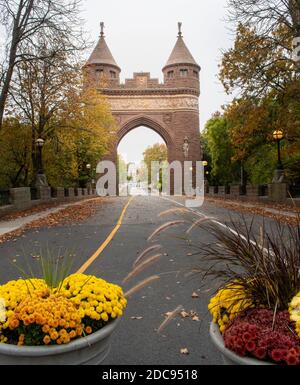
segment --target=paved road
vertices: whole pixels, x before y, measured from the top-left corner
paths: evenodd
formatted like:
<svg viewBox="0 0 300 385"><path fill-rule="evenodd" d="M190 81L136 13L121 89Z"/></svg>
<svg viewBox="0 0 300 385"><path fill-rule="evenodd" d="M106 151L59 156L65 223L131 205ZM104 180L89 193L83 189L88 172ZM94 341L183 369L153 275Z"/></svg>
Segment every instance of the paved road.
<svg viewBox="0 0 300 385"><path fill-rule="evenodd" d="M157 241L163 246L165 254L160 261L152 266L124 286L126 290L135 283L153 274L161 274L160 280L143 289L131 298L121 324L113 338L111 353L104 364L172 364L186 365L191 364L222 364L221 359L209 340L208 332L210 317L207 311L207 303L218 282L207 282L204 286L199 277L187 278L185 273L201 263L201 255L189 256L191 251L186 242L180 238L183 232L183 228L178 227L170 229L158 237ZM32 256L38 255L47 248L53 253L64 253L64 249L74 254L73 272L77 270L101 245L115 226L128 198L107 198L106 202L98 208L95 214L84 223L29 231L21 237L0 245L0 284L19 275L13 263L16 259L18 264L26 266L25 255L31 264L36 262ZM171 214L165 217L158 217L159 213L177 206L176 202L158 197L135 197L129 206L123 219L123 223L116 235L100 256L88 269L87 273L94 273L119 284L131 269L133 263L139 253L148 245L147 238L159 225L167 221L180 218L181 214ZM165 313L173 310L181 304L188 313L191 309L199 314L201 322L194 321L190 318L177 318L159 335L156 330L164 319ZM237 218L238 214L206 202L203 207L197 210L206 215L212 216L222 223L226 222L230 216ZM207 232L198 230L192 233L193 241L209 242L213 239ZM262 218L257 217L254 228L257 233ZM180 353L181 348L187 348L190 354L185 356ZM200 298L192 299L192 292L197 292ZM267 219L266 226L272 226L272 221ZM182 199L176 198L179 204L183 203ZM140 319L132 319L132 317L143 317ZM250 216L246 216L247 221L251 220Z"/></svg>

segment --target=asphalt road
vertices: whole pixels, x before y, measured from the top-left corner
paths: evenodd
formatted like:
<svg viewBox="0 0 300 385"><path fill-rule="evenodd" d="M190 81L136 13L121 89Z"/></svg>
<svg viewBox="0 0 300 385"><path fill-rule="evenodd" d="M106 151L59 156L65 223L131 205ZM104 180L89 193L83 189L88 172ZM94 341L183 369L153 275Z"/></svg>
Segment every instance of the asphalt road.
<svg viewBox="0 0 300 385"><path fill-rule="evenodd" d="M194 364L207 365L222 364L221 357L210 341L208 332L210 319L207 309L207 304L218 283L209 281L204 283L199 276L190 277L185 274L201 264L201 255L191 256L192 251L183 237L184 225L169 229L154 240L163 246L163 257L156 263L145 270L124 286L125 291L141 280L154 274L160 274L160 279L144 288L129 299L128 306L120 325L113 337L111 352L103 364L152 365L185 365ZM74 272L94 253L105 240L116 224L128 198L107 198L103 206L99 207L94 215L83 223L29 231L22 236L0 245L0 285L21 275L14 265L21 265L26 268L27 261L37 271L38 264L35 257L49 250L52 254L59 255L71 252L74 256L74 262L72 268ZM152 232L162 224L168 221L181 218L183 214L173 213L159 218L159 213L178 206L176 202L158 197L139 197L134 198L126 211L122 225L113 239L103 252L88 269L86 273L92 273L121 285L122 279L132 270L132 265L139 253L149 245L147 239ZM156 330L165 318L165 314L175 309L178 305L182 305L186 312L195 311L198 315L201 322L193 321L190 317L174 319L162 333L158 334ZM198 211L223 223L227 222L230 216L236 221L238 214L206 202ZM208 243L214 240L207 231L197 229L190 235L194 242ZM254 231L258 233L262 218L255 217ZM189 355L180 354L183 348L188 349ZM266 219L266 226L273 226L272 220ZM250 223L252 216L246 215L246 221ZM183 198L176 198L178 203L183 204ZM199 298L191 298L194 292L198 294ZM196 215L191 212L191 218Z"/></svg>

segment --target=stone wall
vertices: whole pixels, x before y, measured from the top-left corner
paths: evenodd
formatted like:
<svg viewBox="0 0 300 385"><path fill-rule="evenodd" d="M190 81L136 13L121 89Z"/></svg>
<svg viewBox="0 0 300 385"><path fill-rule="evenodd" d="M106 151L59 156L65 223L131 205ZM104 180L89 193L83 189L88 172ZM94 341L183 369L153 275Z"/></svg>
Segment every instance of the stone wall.
<svg viewBox="0 0 300 385"><path fill-rule="evenodd" d="M225 199L237 200L253 202L260 202L281 203L295 206L300 206L300 198L290 198L288 190L288 185L285 183L273 183L266 186L258 186L248 185L243 187L239 185L223 186L210 186L206 191L206 196L211 197L217 197Z"/></svg>
<svg viewBox="0 0 300 385"><path fill-rule="evenodd" d="M5 215L12 213L16 211L27 209L38 205L42 203L63 202L68 202L96 196L96 190L92 189L78 189L79 193L76 197L74 188L63 189L65 188L58 188L52 189L52 191L50 187L45 187L34 189L29 188L31 187L22 187L20 188L16 188L10 189L10 200L11 204L3 206L0 206L0 218Z"/></svg>

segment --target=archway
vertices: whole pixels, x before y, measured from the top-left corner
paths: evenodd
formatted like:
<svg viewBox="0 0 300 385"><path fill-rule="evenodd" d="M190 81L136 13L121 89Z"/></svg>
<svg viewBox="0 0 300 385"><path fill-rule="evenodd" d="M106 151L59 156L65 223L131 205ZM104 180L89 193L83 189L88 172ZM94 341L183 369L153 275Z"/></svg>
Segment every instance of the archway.
<svg viewBox="0 0 300 385"><path fill-rule="evenodd" d="M201 68L193 57L183 40L180 23L176 44L167 62L162 69L164 77L161 83L158 78L153 78L149 72L135 72L132 78L126 78L123 83L120 78L121 70L112 55L105 41L104 33L102 28L100 39L84 68L85 76L85 86L95 88L106 98L118 125L118 138L116 146L104 159L117 163L117 147L122 138L130 131L139 126L145 126L155 131L162 136L168 147L168 160L171 165L175 161L182 166L188 162L193 164L192 170L196 171L196 162L202 159L200 143L199 116L200 76ZM104 78L105 82L99 82L99 76ZM181 179L186 180L184 172ZM171 190L173 185L171 176Z"/></svg>
<svg viewBox="0 0 300 385"><path fill-rule="evenodd" d="M118 190L120 195L147 195L149 191L149 186L151 185L152 193L160 194L162 185L162 175L160 170L156 181L151 179L151 162L154 161L164 163L168 160L168 145L165 139L157 129L149 128L150 124L139 126L140 120L135 120L135 122L131 122L124 127L119 136L117 148L118 160Z"/></svg>

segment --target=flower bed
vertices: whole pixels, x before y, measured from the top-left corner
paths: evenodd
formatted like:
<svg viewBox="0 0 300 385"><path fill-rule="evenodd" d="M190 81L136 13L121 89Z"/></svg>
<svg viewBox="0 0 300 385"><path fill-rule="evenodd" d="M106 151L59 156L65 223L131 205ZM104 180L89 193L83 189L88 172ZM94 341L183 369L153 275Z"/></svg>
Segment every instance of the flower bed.
<svg viewBox="0 0 300 385"><path fill-rule="evenodd" d="M75 339L94 333L102 328L114 319L121 316L127 302L120 287L97 277L81 274L75 274L65 278L56 288L49 288L45 281L41 279L22 279L11 281L4 285L0 286L0 343L24 346L59 345L66 344Z"/></svg>
<svg viewBox="0 0 300 385"><path fill-rule="evenodd" d="M218 324L223 337L225 347L238 355L242 357L252 357L261 360L290 365L296 365L300 363L300 293L292 299L288 310L274 312L272 309L253 308L253 304L249 300L245 300L246 295L242 295L242 287L235 282L219 290L217 294L212 298L209 305L209 309L213 317L213 321Z"/></svg>

